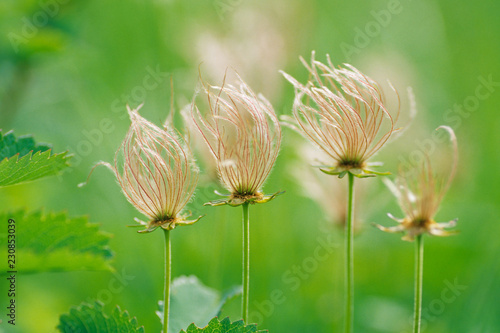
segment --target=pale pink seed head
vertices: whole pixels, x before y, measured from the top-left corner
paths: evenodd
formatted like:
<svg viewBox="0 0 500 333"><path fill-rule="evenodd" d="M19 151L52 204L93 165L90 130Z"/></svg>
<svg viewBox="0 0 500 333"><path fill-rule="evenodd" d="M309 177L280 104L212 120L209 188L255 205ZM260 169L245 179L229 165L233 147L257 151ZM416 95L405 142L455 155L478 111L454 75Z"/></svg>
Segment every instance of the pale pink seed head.
<svg viewBox="0 0 500 333"><path fill-rule="evenodd" d="M344 67L334 67L328 56L328 65L315 60L313 51L310 65L301 58L311 77L305 85L286 73L282 72L286 79L293 84L296 90L296 95L293 108L294 118L290 124L295 129L320 148L334 160L335 166L347 169L354 168L363 169L367 160L385 144L396 129L395 125L399 115L399 108L394 116L386 109L384 93L378 83L349 64L344 64Z"/></svg>
<svg viewBox="0 0 500 333"><path fill-rule="evenodd" d="M260 191L272 168L278 155L281 142L281 130L279 121L270 102L261 95L255 94L238 75L238 86L225 84L221 87L203 85L203 91L207 99L208 112L202 114L194 102L192 108L192 117L196 126L203 137L216 161L218 172L222 183L233 196L249 197L261 195Z"/></svg>
<svg viewBox="0 0 500 333"><path fill-rule="evenodd" d="M179 219L179 214L191 198L196 188L199 172L194 162L194 158L185 143L184 138L171 128L160 128L142 117L138 112L139 108L134 110L128 108L131 124L125 138L116 154L113 168L120 186L128 201L142 213L150 218L151 222L160 225L167 222L174 228L173 222Z"/></svg>
<svg viewBox="0 0 500 333"><path fill-rule="evenodd" d="M407 217L413 220L433 220L456 172L458 160L457 143L456 137L452 129L447 126L442 126L437 129L444 129L449 133L453 148L453 158L450 170L446 176L436 173L433 169L430 158L427 155L426 158L414 172L401 173L397 179L396 183L399 188L399 195L397 195L400 207Z"/></svg>
<svg viewBox="0 0 500 333"><path fill-rule="evenodd" d="M448 132L453 149L453 155L449 172L444 176L435 172L432 167L430 158L427 156L425 160L412 172L400 173L395 182L386 181L389 187L398 200L399 205L405 216L401 219L392 218L401 224L397 226L388 228L378 225L381 230L389 232L404 232L408 233L402 239L412 241L414 237L423 233L427 233L438 236L446 236L452 234L444 229L455 225L456 219L445 223L439 223L434 220L444 196L448 190L455 175L458 163L458 151L457 140L453 130L447 126L441 126L437 129L442 129Z"/></svg>

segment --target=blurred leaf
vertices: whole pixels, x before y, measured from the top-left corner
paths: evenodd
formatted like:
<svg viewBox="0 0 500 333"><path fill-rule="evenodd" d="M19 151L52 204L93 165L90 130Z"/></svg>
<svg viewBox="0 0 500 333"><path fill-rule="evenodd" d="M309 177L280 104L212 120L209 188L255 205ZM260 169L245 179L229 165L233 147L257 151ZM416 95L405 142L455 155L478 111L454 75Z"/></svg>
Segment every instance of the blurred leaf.
<svg viewBox="0 0 500 333"><path fill-rule="evenodd" d="M19 59L33 59L41 54L51 52L57 52L62 51L72 35L71 27L69 27L72 10L80 1L45 1L43 2L31 0L13 0L0 2L0 31L4 32L0 35L0 60L3 56L7 59L13 62Z"/></svg>
<svg viewBox="0 0 500 333"><path fill-rule="evenodd" d="M17 154L21 157L25 156L31 151L36 152L40 151L41 152L49 150L51 148L50 145L43 143L36 143L34 139L31 135L25 135L17 137L17 139L12 130L3 135L0 131L0 160L3 160L5 158L9 158Z"/></svg>
<svg viewBox="0 0 500 333"><path fill-rule="evenodd" d="M241 286L237 286L233 287L223 294L216 290L203 285L199 279L195 276L182 276L173 280L171 287L170 309L169 332L178 332L193 322L201 326L206 326L213 317L219 315L222 308L228 300L241 294ZM160 301L157 313L163 323L163 301Z"/></svg>
<svg viewBox="0 0 500 333"><path fill-rule="evenodd" d="M114 332L127 333L144 332L144 327L138 327L137 321L135 317L131 318L127 311L123 311L117 306L112 312L110 316L103 312L103 304L96 302L93 304L88 304L84 303L77 307L72 307L69 314L64 314L60 316L60 322L57 327L60 332L67 333L65 332L72 333L76 332L83 333Z"/></svg>
<svg viewBox="0 0 500 333"><path fill-rule="evenodd" d="M14 213L0 213L0 254L1 258L7 258L7 224L9 220L15 220L15 235L16 257L15 268L8 267L8 260L0 260L0 275L9 270L14 270L24 273L30 273L46 271L102 270L112 270L109 261L112 257L112 253L108 246L110 235L100 231L97 224L88 223L87 217L83 216L69 219L65 213L54 213L44 214L40 211L31 213L22 210Z"/></svg>
<svg viewBox="0 0 500 333"><path fill-rule="evenodd" d="M29 135L16 138L11 130L4 136L0 131L0 186L6 186L34 180L39 178L56 174L60 171L68 166L67 162L69 158L66 152L51 155L51 147L47 144L36 144L33 137Z"/></svg>
<svg viewBox="0 0 500 333"><path fill-rule="evenodd" d="M228 332L233 333L240 333L263 332L269 332L266 330L257 330L257 324L244 325L246 324L241 320L231 323L228 317L227 317L221 321L216 317L211 320L207 326L202 328L196 327L196 324L191 324L187 329L187 331L181 330L181 333L224 333Z"/></svg>

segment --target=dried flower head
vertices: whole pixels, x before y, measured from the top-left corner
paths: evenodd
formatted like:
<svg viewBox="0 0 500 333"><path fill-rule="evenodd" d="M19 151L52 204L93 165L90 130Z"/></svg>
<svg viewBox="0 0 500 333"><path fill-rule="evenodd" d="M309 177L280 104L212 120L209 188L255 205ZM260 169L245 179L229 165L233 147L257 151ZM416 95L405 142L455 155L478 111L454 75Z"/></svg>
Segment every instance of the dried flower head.
<svg viewBox="0 0 500 333"><path fill-rule="evenodd" d="M334 165L320 170L328 174L337 175L341 178L348 172L358 177L368 177L381 174L367 169L367 160L379 150L396 130L395 125L399 116L399 107L395 118L386 109L384 95L378 83L349 64L336 68L332 64L328 55L327 57L328 65L315 60L313 51L310 65L301 57L301 61L310 73L310 80L304 85L288 74L282 72L286 79L293 84L296 90L296 95L293 108L294 119L287 119L288 125L295 129L320 148L335 161Z"/></svg>
<svg viewBox="0 0 500 333"><path fill-rule="evenodd" d="M393 233L398 232L407 232L402 240L413 241L416 236L425 233L436 236L446 236L456 233L444 230L445 228L455 226L457 219L443 223L439 223L435 222L434 218L445 194L449 188L456 171L458 160L458 152L456 136L451 128L447 126L440 126L437 130L442 129L448 131L453 147L453 158L451 170L447 177L440 177L435 174L431 166L430 158L427 158L414 173L402 174L398 177L395 184L387 180L386 182L391 190L397 198L400 206L405 215L403 219L398 219L388 213L388 216L399 223L399 226L389 227L384 227L380 225L375 225L380 229L384 231Z"/></svg>
<svg viewBox="0 0 500 333"><path fill-rule="evenodd" d="M186 221L186 216L179 215L192 196L196 188L199 172L195 164L194 159L183 138L174 130L166 127L162 129L143 118L138 112L141 106L133 111L127 106L131 124L124 140L115 155L114 166L105 162L97 163L108 167L113 171L121 188L127 199L138 210L150 219L148 223L135 219L139 223L147 228L138 232L150 232L159 227L170 230L179 225L185 225L192 224L199 220Z"/></svg>
<svg viewBox="0 0 500 333"><path fill-rule="evenodd" d="M269 196L264 195L261 191L264 183L272 169L278 155L281 141L281 130L278 119L270 103L261 95L256 95L244 81L238 76L239 83L237 87L227 84L220 87L203 84L203 89L207 97L209 113L202 115L195 103L193 103L192 118L197 128L203 137L216 161L218 171L221 182L230 193L229 198L210 202L209 205L221 205L228 204L236 207L246 202L255 203L262 203L273 199L279 192Z"/></svg>

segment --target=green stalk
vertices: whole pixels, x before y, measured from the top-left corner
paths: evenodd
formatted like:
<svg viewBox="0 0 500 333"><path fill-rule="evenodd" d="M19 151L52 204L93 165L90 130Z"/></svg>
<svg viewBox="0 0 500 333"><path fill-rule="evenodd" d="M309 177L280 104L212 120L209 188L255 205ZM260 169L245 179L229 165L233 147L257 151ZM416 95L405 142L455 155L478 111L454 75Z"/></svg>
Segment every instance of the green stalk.
<svg viewBox="0 0 500 333"><path fill-rule="evenodd" d="M414 333L420 333L421 319L422 293L423 271L424 250L423 241L423 235L421 234L416 237L415 258L415 294L414 317Z"/></svg>
<svg viewBox="0 0 500 333"><path fill-rule="evenodd" d="M164 300L163 333L168 333L169 308L170 302L170 294L171 272L171 252L170 231L163 228L165 239L165 279Z"/></svg>
<svg viewBox="0 0 500 333"><path fill-rule="evenodd" d="M250 260L250 230L249 217L249 203L245 202L242 206L243 206L243 278L242 276L243 284L242 307L242 317L245 324L248 324L248 316L249 294L249 282Z"/></svg>
<svg viewBox="0 0 500 333"><path fill-rule="evenodd" d="M354 175L348 171L348 201L347 220L345 228L345 280L345 333L351 333L353 325L353 314L354 308L353 303L354 299L353 262L353 257L354 253L353 248L353 224L354 194Z"/></svg>

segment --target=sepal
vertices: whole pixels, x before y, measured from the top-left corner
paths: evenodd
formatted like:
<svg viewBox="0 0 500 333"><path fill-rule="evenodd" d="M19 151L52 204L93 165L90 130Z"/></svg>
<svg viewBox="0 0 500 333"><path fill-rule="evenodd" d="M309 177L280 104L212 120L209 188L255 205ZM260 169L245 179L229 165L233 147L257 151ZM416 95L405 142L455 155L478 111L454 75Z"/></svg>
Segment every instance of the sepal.
<svg viewBox="0 0 500 333"><path fill-rule="evenodd" d="M149 233L155 231L159 227L166 230L171 230L178 226L182 226L191 225L199 221L199 220L206 215L203 215L193 220L187 220L191 215L191 213L180 217L174 218L164 221L153 220L149 222L145 222L137 218L133 218L139 225L130 225L127 227L137 227L144 226L147 228L137 232L139 233Z"/></svg>
<svg viewBox="0 0 500 333"><path fill-rule="evenodd" d="M245 204L245 203L254 204L266 203L272 200L276 197L286 192L284 191L279 191L275 193L270 195L257 194L257 195L238 196L232 195L224 199L219 199L207 202L203 205L216 206L228 205L232 207L236 207Z"/></svg>

